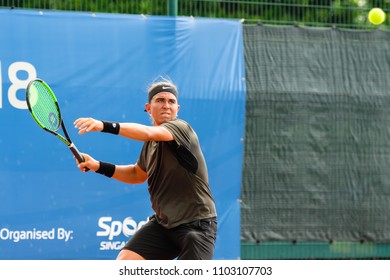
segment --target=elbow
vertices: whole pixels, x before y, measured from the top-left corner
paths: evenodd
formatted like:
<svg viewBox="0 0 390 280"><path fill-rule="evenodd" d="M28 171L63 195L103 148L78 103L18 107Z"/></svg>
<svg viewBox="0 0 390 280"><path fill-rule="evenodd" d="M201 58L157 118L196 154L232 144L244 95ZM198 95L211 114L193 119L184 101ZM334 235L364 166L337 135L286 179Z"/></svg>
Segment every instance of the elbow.
<svg viewBox="0 0 390 280"><path fill-rule="evenodd" d="M143 176L136 176L132 178L128 183L133 184L141 184L145 182L146 182L147 178L148 177L144 178Z"/></svg>

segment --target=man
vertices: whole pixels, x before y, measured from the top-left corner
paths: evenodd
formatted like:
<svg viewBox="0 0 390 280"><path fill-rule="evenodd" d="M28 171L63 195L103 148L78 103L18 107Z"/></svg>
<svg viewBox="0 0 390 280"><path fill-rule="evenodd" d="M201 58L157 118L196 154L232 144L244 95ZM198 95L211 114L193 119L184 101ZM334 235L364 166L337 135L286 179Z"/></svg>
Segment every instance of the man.
<svg viewBox="0 0 390 280"><path fill-rule="evenodd" d="M77 164L82 171L90 170L129 184L144 183L147 179L151 202L155 213L150 219L127 243L118 255L117 259L209 259L213 257L217 227L215 203L209 188L207 168L196 133L188 123L176 117L179 110L177 87L171 81L164 81L153 84L148 91L148 102L145 106L145 110L150 116L154 126L149 126L133 123L121 123L102 121L91 118L79 118L74 123L80 134L97 131L107 132L144 142L139 158L135 164L125 165L115 165L97 160L84 153L85 162Z"/></svg>

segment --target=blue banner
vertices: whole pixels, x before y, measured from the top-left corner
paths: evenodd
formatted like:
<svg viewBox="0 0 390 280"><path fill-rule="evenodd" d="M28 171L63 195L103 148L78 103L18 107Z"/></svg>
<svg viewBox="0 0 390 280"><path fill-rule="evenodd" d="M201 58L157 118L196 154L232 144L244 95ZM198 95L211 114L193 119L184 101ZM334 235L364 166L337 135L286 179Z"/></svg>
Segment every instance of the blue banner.
<svg viewBox="0 0 390 280"><path fill-rule="evenodd" d="M136 163L143 143L108 134L94 133L79 136L72 122L81 117L150 124L149 116L143 111L148 87L158 76L170 77L178 86L180 110L179 117L189 122L197 131L208 166L210 183L216 202L219 224L215 254L215 259L240 259L240 197L245 108L245 80L241 23L237 21L180 17L159 17L135 15L124 15L0 9L0 20L0 92L0 259L114 259L123 245L147 220L153 214L146 184L127 185L92 172L82 173L77 168L72 154L62 142L37 126L26 109L25 89L29 80L38 77L46 81L53 89L57 97L68 132L80 151L88 153L98 159L118 164Z"/></svg>

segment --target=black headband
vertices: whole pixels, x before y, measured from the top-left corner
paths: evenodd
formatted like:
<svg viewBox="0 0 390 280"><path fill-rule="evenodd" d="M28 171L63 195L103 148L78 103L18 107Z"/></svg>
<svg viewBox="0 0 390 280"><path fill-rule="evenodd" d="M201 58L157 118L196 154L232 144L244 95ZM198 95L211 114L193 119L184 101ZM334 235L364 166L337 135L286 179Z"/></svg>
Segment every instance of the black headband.
<svg viewBox="0 0 390 280"><path fill-rule="evenodd" d="M169 92L173 94L177 99L178 95L177 90L172 86L168 84L164 84L156 87L148 93L148 99L149 103L150 103L153 97L157 94L161 92Z"/></svg>

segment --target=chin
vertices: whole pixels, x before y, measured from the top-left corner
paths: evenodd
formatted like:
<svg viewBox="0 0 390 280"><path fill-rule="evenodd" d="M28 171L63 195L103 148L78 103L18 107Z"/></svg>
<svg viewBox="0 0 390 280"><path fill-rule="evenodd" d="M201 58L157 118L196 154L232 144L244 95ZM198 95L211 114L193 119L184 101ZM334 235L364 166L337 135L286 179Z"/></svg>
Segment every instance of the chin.
<svg viewBox="0 0 390 280"><path fill-rule="evenodd" d="M159 119L159 122L160 124L166 122L176 119L172 117L163 117Z"/></svg>

